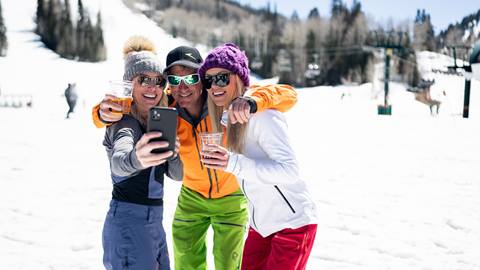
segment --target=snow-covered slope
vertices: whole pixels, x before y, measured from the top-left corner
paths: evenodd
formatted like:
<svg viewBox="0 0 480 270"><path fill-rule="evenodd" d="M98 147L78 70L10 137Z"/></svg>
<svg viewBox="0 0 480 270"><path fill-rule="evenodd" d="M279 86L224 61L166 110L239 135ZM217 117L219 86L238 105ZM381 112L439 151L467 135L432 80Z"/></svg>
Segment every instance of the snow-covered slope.
<svg viewBox="0 0 480 270"><path fill-rule="evenodd" d="M34 26L33 20L36 7L36 1L30 0L10 0L3 2L5 21L8 31L7 35L10 45L10 49L6 58L0 60L1 87L4 93L15 93L22 92L34 94L34 101L47 105L53 98L58 100L68 82L77 82L80 90L89 104L102 98L108 80L121 78L123 70L122 48L125 40L129 37L136 34L145 35L155 43L159 57L165 59L167 52L182 44L189 44L183 39L174 39L154 23L141 14L134 14L118 0L83 1L94 19L99 8L102 14L105 42L108 54L108 60L98 64L82 63L61 59L49 50L38 48L43 46L38 42L38 37L32 33ZM201 52L205 54L205 48L200 47ZM40 89L52 89L46 92ZM71 5L76 7L76 1Z"/></svg>
<svg viewBox="0 0 480 270"><path fill-rule="evenodd" d="M381 84L353 86L321 87L298 89L299 102L287 115L292 142L297 152L304 178L309 185L318 205L320 218L317 236L308 269L374 269L456 269L469 270L480 269L480 181L480 166L479 81L472 81L471 119L460 118L463 101L463 78L441 74L433 74L439 88L448 94L438 117L431 117L427 106L416 102L401 84L391 84L392 116L377 116L376 111ZM2 0L10 47L8 56L0 59L0 84L3 95L10 93L29 93L33 95L33 108L0 108L0 247L1 269L102 269L101 231L111 191L107 160L102 144L103 130L95 129L90 120L90 106L102 98L106 82L122 75L121 47L125 39L132 34L144 34L156 42L159 55L163 58L170 49L187 41L172 38L143 16L132 13L117 0L83 1L93 11L102 10L109 59L101 63L81 63L65 60L43 48L31 31L36 0ZM62 95L67 82L77 81L84 100L73 119L64 120L67 107ZM165 226L171 251L171 223L180 184L167 180L165 199ZM420 53L419 62L428 74L429 66L444 65L440 55Z"/></svg>

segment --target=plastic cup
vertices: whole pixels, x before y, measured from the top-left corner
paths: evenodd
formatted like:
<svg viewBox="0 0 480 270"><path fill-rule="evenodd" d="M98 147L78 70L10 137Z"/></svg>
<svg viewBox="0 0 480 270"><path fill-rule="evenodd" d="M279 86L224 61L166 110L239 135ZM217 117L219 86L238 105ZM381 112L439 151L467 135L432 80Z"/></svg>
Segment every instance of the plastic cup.
<svg viewBox="0 0 480 270"><path fill-rule="evenodd" d="M108 93L116 97L112 99L112 102L116 103L122 106L122 114L126 114L130 113L133 99L132 94L133 88L133 84L131 81L115 80L111 80L113 81L109 81L109 89Z"/></svg>
<svg viewBox="0 0 480 270"><path fill-rule="evenodd" d="M212 147L210 146L213 145L221 145L222 143L223 133L221 132L201 132L200 134L202 151L210 151Z"/></svg>

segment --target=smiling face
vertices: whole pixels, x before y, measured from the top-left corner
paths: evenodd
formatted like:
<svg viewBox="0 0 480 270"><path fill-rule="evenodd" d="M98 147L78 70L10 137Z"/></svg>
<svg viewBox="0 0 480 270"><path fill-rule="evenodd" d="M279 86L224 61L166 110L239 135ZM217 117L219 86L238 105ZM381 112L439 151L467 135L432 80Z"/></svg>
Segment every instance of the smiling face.
<svg viewBox="0 0 480 270"><path fill-rule="evenodd" d="M180 106L185 109L192 115L196 115L198 116L203 106L202 97L202 86L201 82L196 83L188 85L182 80L177 86L170 84L171 93L174 98ZM192 68L179 65L175 65L170 68L168 72L169 75L184 76L192 74L197 74L197 70Z"/></svg>
<svg viewBox="0 0 480 270"><path fill-rule="evenodd" d="M133 100L142 116L148 115L148 111L151 107L155 106L159 103L161 99L163 94L164 85L164 78L157 73L153 72L144 72L146 73L137 76L133 78Z"/></svg>
<svg viewBox="0 0 480 270"><path fill-rule="evenodd" d="M207 89L209 96L215 104L215 105L224 107L228 106L235 95L237 82L236 84L237 77L230 71L226 69L222 68L212 68L207 70L205 74L205 78L211 78L212 81L210 89ZM224 85L226 80L217 80L220 79L224 79L227 78L228 84L224 86L220 86L217 84Z"/></svg>

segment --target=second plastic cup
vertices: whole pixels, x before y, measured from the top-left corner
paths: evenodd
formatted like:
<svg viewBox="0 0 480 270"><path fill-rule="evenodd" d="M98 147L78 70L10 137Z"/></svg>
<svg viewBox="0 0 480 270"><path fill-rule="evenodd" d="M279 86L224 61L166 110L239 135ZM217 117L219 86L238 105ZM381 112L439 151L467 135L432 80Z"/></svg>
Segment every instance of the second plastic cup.
<svg viewBox="0 0 480 270"><path fill-rule="evenodd" d="M133 100L132 94L133 88L133 84L131 81L115 80L111 80L113 81L109 81L109 89L108 93L116 97L112 100L112 101L122 106L122 114L126 114L130 113L131 109L131 105Z"/></svg>
<svg viewBox="0 0 480 270"><path fill-rule="evenodd" d="M209 151L211 147L208 145L221 145L222 143L223 133L221 132L201 132L200 134L202 150L205 151Z"/></svg>

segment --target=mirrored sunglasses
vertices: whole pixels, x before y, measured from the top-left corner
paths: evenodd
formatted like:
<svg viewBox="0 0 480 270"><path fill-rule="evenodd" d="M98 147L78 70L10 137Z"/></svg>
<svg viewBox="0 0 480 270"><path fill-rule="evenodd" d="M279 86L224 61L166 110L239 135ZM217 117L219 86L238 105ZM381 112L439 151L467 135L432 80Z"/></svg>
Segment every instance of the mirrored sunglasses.
<svg viewBox="0 0 480 270"><path fill-rule="evenodd" d="M230 81L230 77L231 73L219 73L221 74L211 75L205 75L204 84L205 88L207 89L211 89L212 85L213 84L214 84L219 87L225 87L229 85Z"/></svg>
<svg viewBox="0 0 480 270"><path fill-rule="evenodd" d="M184 76L169 75L168 74L167 79L170 85L174 86L178 86L183 81L185 85L193 85L197 84L200 80L200 78L198 74L191 74Z"/></svg>
<svg viewBox="0 0 480 270"><path fill-rule="evenodd" d="M164 80L164 78L159 76L157 77L150 77L145 75L141 75L138 77L138 81L142 87L146 87L149 86L163 88L166 84L166 80Z"/></svg>

